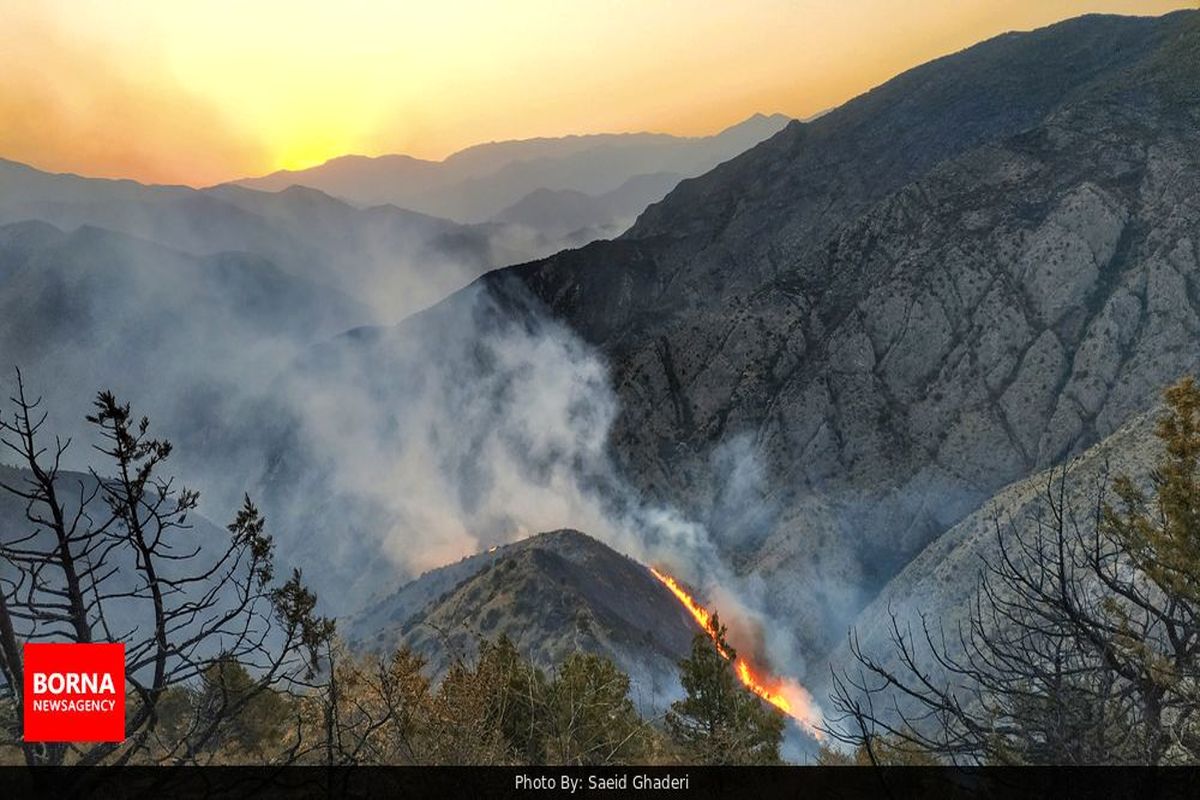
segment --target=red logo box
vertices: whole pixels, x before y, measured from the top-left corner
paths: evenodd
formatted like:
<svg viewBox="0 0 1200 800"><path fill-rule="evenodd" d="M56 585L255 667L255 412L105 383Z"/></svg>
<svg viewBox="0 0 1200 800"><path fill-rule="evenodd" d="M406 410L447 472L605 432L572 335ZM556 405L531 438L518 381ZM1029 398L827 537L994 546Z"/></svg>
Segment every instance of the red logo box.
<svg viewBox="0 0 1200 800"><path fill-rule="evenodd" d="M125 667L124 644L108 644L28 643L24 647L23 739L30 742L119 742L125 739Z"/></svg>

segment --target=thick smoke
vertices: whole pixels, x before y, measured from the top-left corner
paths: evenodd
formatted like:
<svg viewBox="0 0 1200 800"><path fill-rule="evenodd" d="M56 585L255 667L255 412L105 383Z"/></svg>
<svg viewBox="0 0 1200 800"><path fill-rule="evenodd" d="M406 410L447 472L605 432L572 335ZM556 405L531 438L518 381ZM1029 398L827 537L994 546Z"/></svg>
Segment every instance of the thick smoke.
<svg viewBox="0 0 1200 800"><path fill-rule="evenodd" d="M0 337L5 362L23 366L32 389L47 396L51 430L77 438L68 467L83 468L94 462L83 416L96 389L113 388L178 445L171 467L183 483L203 490L201 513L218 524L227 521L245 491L261 502L284 562L302 568L330 613L350 615L422 571L545 530L574 527L645 563L661 565L686 583L729 622L735 646L778 674L804 678L804 664L788 623L771 617L771 585L732 569L728 554L756 546L775 524L778 512L752 437L732 437L711 453L712 494L687 510L649 501L613 463L608 438L620 409L604 358L511 285L482 281L394 328L363 328L337 333L375 315L345 296L290 277L265 259L240 253L196 258L148 242L89 228L67 234L35 226L19 233L33 260L8 270ZM386 262L360 268L378 292L387 291Z"/></svg>
<svg viewBox="0 0 1200 800"><path fill-rule="evenodd" d="M523 309L514 318L481 283L394 330L351 333L331 343L281 379L275 395L284 398L293 424L288 448L302 454L301 469L281 482L284 495L303 485L301 506L320 493L350 500L350 507L370 521L365 534L388 562L392 583L374 588L389 592L399 579L496 544L513 541L541 531L567 527L583 530L640 559L686 552L699 561L714 559L715 550L702 528L669 509L643 506L613 468L608 451L608 434L619 408L603 359L561 325ZM360 564L350 564L348 574L360 574ZM331 526L343 508L327 518Z"/></svg>
<svg viewBox="0 0 1200 800"><path fill-rule="evenodd" d="M455 298L450 309L422 315L401 330L342 336L279 381L276 400L283 399L294 422L290 445L303 454L304 468L293 480L306 487L303 495L347 498L371 520L369 530L358 532L388 561L393 580L451 561L489 546L560 526L598 527L605 519L596 499L578 489L577 480L604 459L605 434L616 410L602 364L555 326L508 325L482 332L489 299L480 288L472 288Z"/></svg>
<svg viewBox="0 0 1200 800"><path fill-rule="evenodd" d="M713 496L691 512L646 500L610 458L609 434L620 408L605 360L564 326L546 317L518 287L506 283L498 293L483 282L395 329L364 331L341 336L282 378L274 395L286 399L292 423L287 450L301 458L274 477L274 502L289 518L284 530L304 532L303 541L288 541L287 551L301 564L321 564L318 586L339 613L351 613L394 591L408 577L483 550L543 531L574 527L645 563L662 566L687 583L727 621L733 645L758 664L781 676L803 677L806 666L790 625L770 616L772 587L756 575L740 575L731 567L727 554L761 541L779 514L769 496L769 482L750 437L734 437L712 453Z"/></svg>

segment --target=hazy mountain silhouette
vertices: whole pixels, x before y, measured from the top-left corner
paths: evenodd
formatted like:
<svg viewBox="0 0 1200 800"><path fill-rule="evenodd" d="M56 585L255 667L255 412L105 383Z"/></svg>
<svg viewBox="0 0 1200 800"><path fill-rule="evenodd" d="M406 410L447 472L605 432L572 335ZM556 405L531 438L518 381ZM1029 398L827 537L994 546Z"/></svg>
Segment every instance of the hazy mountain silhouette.
<svg viewBox="0 0 1200 800"><path fill-rule="evenodd" d="M311 189L294 187L278 193L260 192L229 185L200 191L186 187L145 185L130 180L107 180L46 173L15 162L0 160L0 224L37 219L67 230L84 225L113 230L198 256L227 252L255 253L294 275L361 299L374 312L357 323L398 318L440 299L492 267L527 259L539 251L522 249L521 236L506 237L499 226L466 226L389 206L360 209ZM517 243L518 250L508 250L508 242Z"/></svg>
<svg viewBox="0 0 1200 800"><path fill-rule="evenodd" d="M390 204L463 222L485 222L535 190L567 190L595 196L611 193L635 176L667 172L687 176L697 176L781 130L788 120L784 115L756 115L715 135L706 137L680 137L663 134L595 134L481 144L458 152L437 163L396 154L377 157L344 156L307 170L276 172L266 176L238 181L239 185L273 192L298 184L314 188L359 205ZM587 226L603 224L604 220L591 220Z"/></svg>
<svg viewBox="0 0 1200 800"><path fill-rule="evenodd" d="M537 189L496 214L493 219L497 222L528 227L549 236L564 238L572 237L579 246L600 238L612 238L624 232L647 206L662 199L684 177L677 173L653 173L632 177L616 189L601 195L591 195L571 189L553 190Z"/></svg>

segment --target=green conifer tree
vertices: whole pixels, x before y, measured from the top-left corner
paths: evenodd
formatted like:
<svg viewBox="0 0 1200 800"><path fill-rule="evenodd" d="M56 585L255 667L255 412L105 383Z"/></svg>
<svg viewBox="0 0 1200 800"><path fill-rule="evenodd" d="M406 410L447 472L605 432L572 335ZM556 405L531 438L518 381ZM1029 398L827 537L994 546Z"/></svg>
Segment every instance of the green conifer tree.
<svg viewBox="0 0 1200 800"><path fill-rule="evenodd" d="M726 629L714 613L709 633L698 633L694 639L690 656L680 662L681 681L687 697L673 703L666 717L666 723L673 740L682 748L686 759L696 764L772 764L780 762L779 747L785 723L782 714L742 686L734 673L735 651L725 638Z"/></svg>

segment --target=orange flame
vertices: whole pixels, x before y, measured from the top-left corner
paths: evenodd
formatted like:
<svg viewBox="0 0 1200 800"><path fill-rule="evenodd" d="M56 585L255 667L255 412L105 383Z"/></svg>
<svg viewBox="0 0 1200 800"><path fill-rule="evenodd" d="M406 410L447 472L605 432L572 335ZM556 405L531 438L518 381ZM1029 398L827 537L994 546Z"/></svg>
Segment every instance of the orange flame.
<svg viewBox="0 0 1200 800"><path fill-rule="evenodd" d="M812 703L810 695L799 683L789 679L764 676L739 654L733 663L736 674L743 685L758 696L798 722L806 731L819 740L824 737L819 728L820 714ZM712 614L695 600L674 578L652 567L650 572L670 590L707 634L716 642L716 635L711 626ZM726 650L717 645L718 652L727 659L731 656Z"/></svg>

